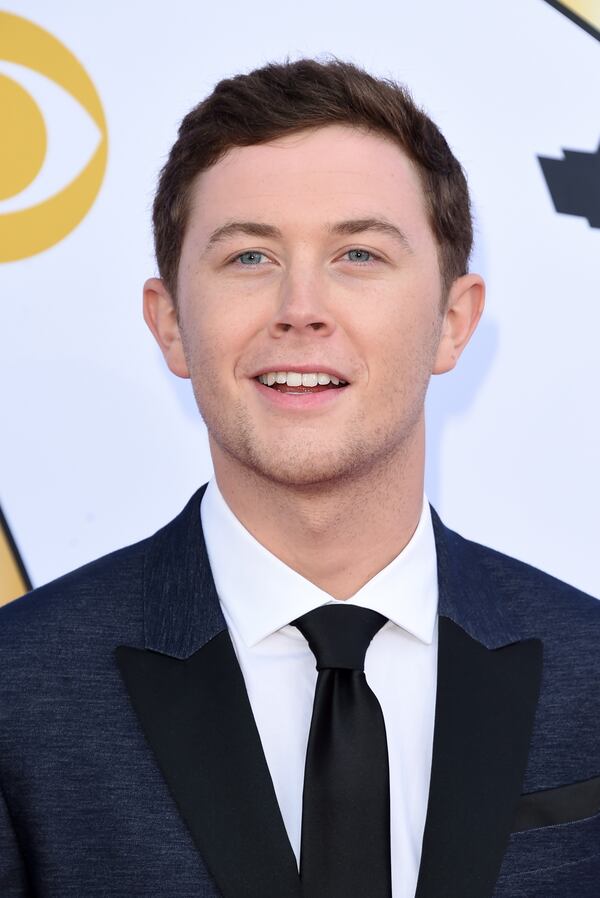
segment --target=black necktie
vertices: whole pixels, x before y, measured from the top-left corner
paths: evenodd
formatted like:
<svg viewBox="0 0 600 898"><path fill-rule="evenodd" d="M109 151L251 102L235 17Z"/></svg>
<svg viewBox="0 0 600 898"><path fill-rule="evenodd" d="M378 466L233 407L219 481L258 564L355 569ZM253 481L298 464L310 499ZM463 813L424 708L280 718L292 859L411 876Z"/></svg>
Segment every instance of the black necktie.
<svg viewBox="0 0 600 898"><path fill-rule="evenodd" d="M387 619L375 611L354 606L324 605L292 622L306 638L316 658L318 674L306 759L303 800L300 873L303 898L391 898L389 772L386 734L381 708L364 675L365 654L372 639Z"/></svg>

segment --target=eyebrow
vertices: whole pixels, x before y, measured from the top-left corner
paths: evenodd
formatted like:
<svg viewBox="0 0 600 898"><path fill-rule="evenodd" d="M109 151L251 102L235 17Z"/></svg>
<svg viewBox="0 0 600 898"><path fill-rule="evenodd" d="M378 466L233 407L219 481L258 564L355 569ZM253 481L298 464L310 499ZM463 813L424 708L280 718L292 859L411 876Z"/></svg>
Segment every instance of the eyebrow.
<svg viewBox="0 0 600 898"><path fill-rule="evenodd" d="M271 239L281 238L282 234L280 230L272 225L257 222L247 221L231 221L213 231L208 240L206 248L208 250L218 243L224 241L230 237L242 234L247 236Z"/></svg>
<svg viewBox="0 0 600 898"><path fill-rule="evenodd" d="M328 230L331 234L340 235L354 235L371 231L386 234L395 238L408 252L413 251L404 232L386 219L370 217L366 218L350 219L338 222L329 226ZM232 221L215 229L210 235L206 247L206 252L217 244L240 234L248 236L269 239L279 239L283 236L281 230L273 225L259 222L247 221Z"/></svg>
<svg viewBox="0 0 600 898"><path fill-rule="evenodd" d="M412 251L409 241L404 232L399 228L385 219L375 218L365 218L361 219L351 219L339 222L329 227L329 229L333 234L344 235L354 235L370 231L386 234L394 238L408 251Z"/></svg>

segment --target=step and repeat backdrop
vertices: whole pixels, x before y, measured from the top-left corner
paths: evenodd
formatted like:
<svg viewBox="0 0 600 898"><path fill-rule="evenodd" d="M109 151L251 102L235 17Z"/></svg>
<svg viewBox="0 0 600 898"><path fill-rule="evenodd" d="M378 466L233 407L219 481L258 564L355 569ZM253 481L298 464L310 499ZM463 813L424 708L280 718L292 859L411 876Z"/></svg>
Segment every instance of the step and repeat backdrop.
<svg viewBox="0 0 600 898"><path fill-rule="evenodd" d="M598 561L600 285L600 0L561 3L542 0L442 0L283 4L277 0L212 4L157 0L127 2L10 0L0 12L0 603L107 552L147 535L171 518L211 472L206 436L188 384L169 374L141 318L141 286L154 271L149 212L157 174L175 137L178 121L220 78L286 57L333 55L359 63L375 73L404 82L441 127L469 175L478 233L472 266L488 280L488 304L484 320L455 372L433 379L428 398L427 492L447 523L466 535L525 560L600 596Z"/></svg>

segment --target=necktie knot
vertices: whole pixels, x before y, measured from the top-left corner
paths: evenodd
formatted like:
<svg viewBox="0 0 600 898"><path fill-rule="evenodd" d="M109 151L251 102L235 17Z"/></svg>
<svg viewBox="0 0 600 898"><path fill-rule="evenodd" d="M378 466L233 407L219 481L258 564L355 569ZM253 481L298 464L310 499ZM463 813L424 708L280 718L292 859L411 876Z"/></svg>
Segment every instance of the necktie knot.
<svg viewBox="0 0 600 898"><path fill-rule="evenodd" d="M319 607L292 622L306 638L317 662L317 671L331 668L363 671L366 653L371 640L386 622L387 618L375 611L357 606L331 604Z"/></svg>

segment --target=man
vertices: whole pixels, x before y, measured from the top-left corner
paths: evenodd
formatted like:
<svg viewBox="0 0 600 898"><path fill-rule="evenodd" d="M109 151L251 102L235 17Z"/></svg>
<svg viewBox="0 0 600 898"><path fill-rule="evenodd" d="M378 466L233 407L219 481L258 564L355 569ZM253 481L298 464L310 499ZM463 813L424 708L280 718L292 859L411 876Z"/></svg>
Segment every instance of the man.
<svg viewBox="0 0 600 898"><path fill-rule="evenodd" d="M186 118L161 177L153 214L160 275L144 285L144 316L174 374L190 378L209 436L216 479L196 494L178 518L152 537L87 566L4 608L1 615L0 892L3 896L201 896L205 898L443 898L559 898L597 896L600 877L599 604L547 575L449 532L423 499L424 399L429 377L454 367L482 313L484 285L467 267L473 233L464 174L439 131L400 88L344 63L302 60L226 80Z"/></svg>

